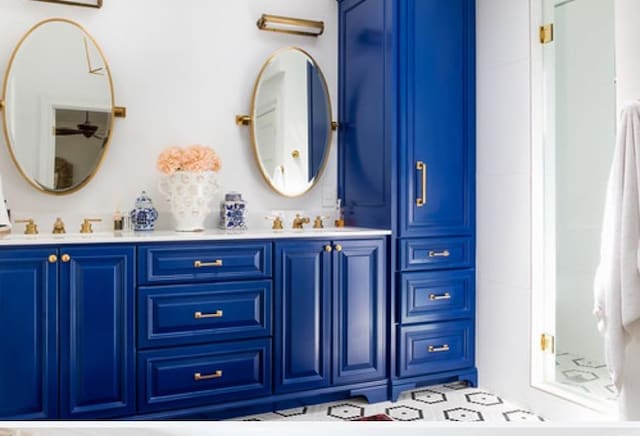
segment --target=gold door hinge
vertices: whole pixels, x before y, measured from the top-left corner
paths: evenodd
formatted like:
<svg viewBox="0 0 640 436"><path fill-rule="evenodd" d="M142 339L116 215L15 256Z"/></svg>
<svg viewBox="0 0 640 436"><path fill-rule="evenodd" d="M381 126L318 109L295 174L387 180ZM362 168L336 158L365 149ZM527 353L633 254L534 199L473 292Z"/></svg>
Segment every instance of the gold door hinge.
<svg viewBox="0 0 640 436"><path fill-rule="evenodd" d="M550 43L554 41L554 23L549 23L551 24L547 24L540 27L540 43L542 44L546 44Z"/></svg>
<svg viewBox="0 0 640 436"><path fill-rule="evenodd" d="M547 334L542 334L540 340L540 345L541 349L543 352L547 352L554 353L555 351L555 338L553 335Z"/></svg>

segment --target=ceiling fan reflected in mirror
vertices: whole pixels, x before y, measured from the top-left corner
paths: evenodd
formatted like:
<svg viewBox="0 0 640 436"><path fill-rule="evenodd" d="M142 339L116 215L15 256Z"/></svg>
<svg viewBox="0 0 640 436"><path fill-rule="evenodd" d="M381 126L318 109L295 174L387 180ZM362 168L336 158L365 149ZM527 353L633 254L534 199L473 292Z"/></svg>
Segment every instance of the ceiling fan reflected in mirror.
<svg viewBox="0 0 640 436"><path fill-rule="evenodd" d="M88 139L93 137L99 140L104 140L107 136L102 136L97 134L99 126L92 124L89 118L89 111L86 110L85 121L81 123L76 125L78 128L56 127L55 130L55 136L61 136L82 135Z"/></svg>

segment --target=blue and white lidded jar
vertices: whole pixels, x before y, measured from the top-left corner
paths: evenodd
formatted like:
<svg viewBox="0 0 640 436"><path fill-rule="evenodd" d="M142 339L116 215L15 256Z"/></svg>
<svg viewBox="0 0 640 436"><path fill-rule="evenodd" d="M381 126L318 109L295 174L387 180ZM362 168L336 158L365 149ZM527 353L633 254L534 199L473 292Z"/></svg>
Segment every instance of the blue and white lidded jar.
<svg viewBox="0 0 640 436"><path fill-rule="evenodd" d="M155 223L158 217L158 212L153 206L152 201L145 191L142 191L140 195L136 200L134 209L130 212L131 226L134 231L149 231L154 230Z"/></svg>
<svg viewBox="0 0 640 436"><path fill-rule="evenodd" d="M246 201L243 200L241 194L237 192L230 192L225 195L225 200L221 202L220 213L220 228L227 230L247 230L247 206Z"/></svg>

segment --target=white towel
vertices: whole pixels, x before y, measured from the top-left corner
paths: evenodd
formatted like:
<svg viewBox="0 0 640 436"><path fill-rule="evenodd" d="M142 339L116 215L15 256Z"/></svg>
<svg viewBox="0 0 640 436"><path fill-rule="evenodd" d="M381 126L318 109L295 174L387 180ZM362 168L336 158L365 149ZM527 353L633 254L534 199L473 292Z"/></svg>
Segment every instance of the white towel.
<svg viewBox="0 0 640 436"><path fill-rule="evenodd" d="M11 230L12 226L8 216L4 195L2 185L2 181L0 177L0 232L8 231Z"/></svg>
<svg viewBox="0 0 640 436"><path fill-rule="evenodd" d="M626 375L623 370L628 352L627 346L632 338L640 338L640 200L639 196L640 174L640 103L634 102L623 109L618 130L618 137L608 183L601 240L600 262L595 275L594 284L595 302L594 313L598 319L598 328L604 336L607 363L614 382L619 391L623 389L625 378L640 377L637 371Z"/></svg>

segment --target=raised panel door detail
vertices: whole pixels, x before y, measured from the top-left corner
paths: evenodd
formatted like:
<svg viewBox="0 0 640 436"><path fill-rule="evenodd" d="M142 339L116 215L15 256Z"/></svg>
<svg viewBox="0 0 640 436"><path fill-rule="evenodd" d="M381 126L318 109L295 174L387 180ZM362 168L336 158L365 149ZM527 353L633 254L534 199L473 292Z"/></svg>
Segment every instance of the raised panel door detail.
<svg viewBox="0 0 640 436"><path fill-rule="evenodd" d="M275 391L279 393L327 386L330 381L330 332L331 270L330 253L325 250L329 242L307 242L288 242L276 243L276 261L275 288L276 292L275 313L276 328L275 333Z"/></svg>
<svg viewBox="0 0 640 436"><path fill-rule="evenodd" d="M394 131L390 122L395 113L393 108L396 94L389 86L394 71L386 33L393 21L392 2L383 0L344 1L340 6L340 37L339 68L340 82L339 115L340 119L339 140L340 144L339 153L340 195L345 203L347 223L353 222L353 215L357 216L357 225L384 228L391 226L389 210L392 190L392 147Z"/></svg>
<svg viewBox="0 0 640 436"><path fill-rule="evenodd" d="M139 247L140 258L138 274L139 284L161 284L203 282L218 280L258 279L271 277L271 242L226 242L205 244L201 243L181 244L152 245Z"/></svg>
<svg viewBox="0 0 640 436"><path fill-rule="evenodd" d="M400 377L415 376L472 367L474 360L474 333L473 320L435 323L398 328L399 333L398 344L399 349L398 358L398 371Z"/></svg>
<svg viewBox="0 0 640 436"><path fill-rule="evenodd" d="M70 262L61 264L60 300L61 312L61 417L66 418L109 418L135 414L134 319L134 247L111 247L97 246L83 248L62 248L60 252L70 256Z"/></svg>
<svg viewBox="0 0 640 436"><path fill-rule="evenodd" d="M0 251L0 420L28 420L57 418L57 338L56 334L57 318L56 304L57 264L48 262L48 257L58 251L49 249L11 249Z"/></svg>
<svg viewBox="0 0 640 436"><path fill-rule="evenodd" d="M138 289L138 349L166 346L196 344L219 340L239 339L266 336L271 335L272 287L271 281L245 281L234 283L225 283L142 287Z"/></svg>
<svg viewBox="0 0 640 436"><path fill-rule="evenodd" d="M456 270L454 271L422 272L404 273L400 275L401 296L400 315L401 324L410 324L467 318L473 317L475 305L475 270Z"/></svg>
<svg viewBox="0 0 640 436"><path fill-rule="evenodd" d="M401 179L401 236L471 235L473 229L473 179L475 170L474 145L474 85L475 69L473 61L473 27L470 23L473 9L470 0L402 0L400 13L402 25L400 29L401 60L400 65L400 107Z"/></svg>
<svg viewBox="0 0 640 436"><path fill-rule="evenodd" d="M271 393L271 350L270 339L255 340L140 352L138 358L138 370L140 387L139 410L145 412L167 409L191 407L236 399L250 398Z"/></svg>
<svg viewBox="0 0 640 436"><path fill-rule="evenodd" d="M334 246L340 246L341 250L334 252L334 359L333 384L341 384L361 382L384 378L386 371L385 357L386 347L386 311L385 248L383 240L369 240L365 241L354 241L336 242Z"/></svg>
<svg viewBox="0 0 640 436"><path fill-rule="evenodd" d="M404 239L399 241L400 247L400 262L399 269L404 271L462 268L470 268L474 266L473 262L475 250L472 237L450 237L448 238L438 238Z"/></svg>

